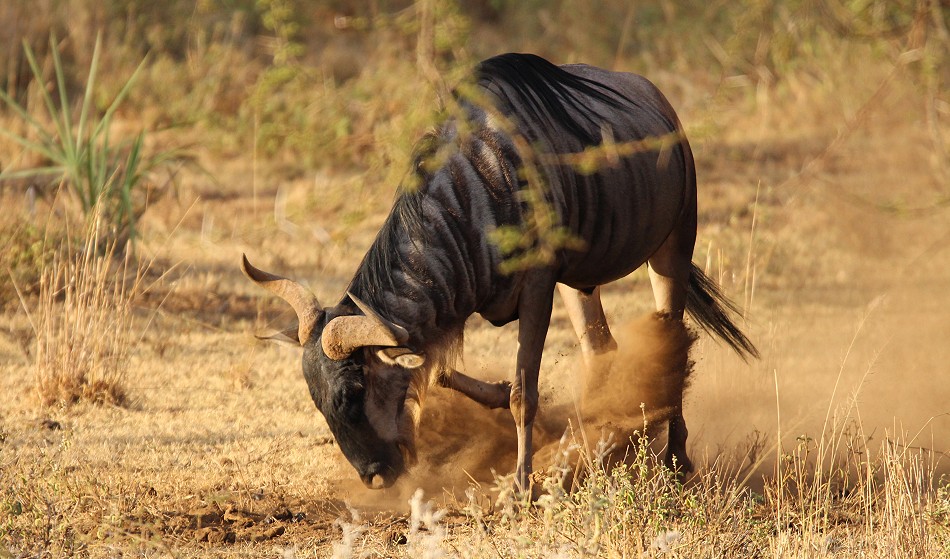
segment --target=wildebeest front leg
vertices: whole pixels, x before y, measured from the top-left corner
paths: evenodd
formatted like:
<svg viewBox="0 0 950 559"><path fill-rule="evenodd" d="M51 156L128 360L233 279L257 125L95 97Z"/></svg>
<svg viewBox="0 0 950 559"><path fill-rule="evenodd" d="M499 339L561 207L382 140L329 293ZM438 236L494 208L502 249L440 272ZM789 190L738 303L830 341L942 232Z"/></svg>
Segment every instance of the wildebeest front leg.
<svg viewBox="0 0 950 559"><path fill-rule="evenodd" d="M511 383L506 381L490 383L470 377L453 369L449 369L441 374L438 379L439 385L456 391L466 396L472 400L491 409L508 408L510 403Z"/></svg>
<svg viewBox="0 0 950 559"><path fill-rule="evenodd" d="M539 402L538 381L541 358L551 314L554 286L554 282L536 282L523 289L519 303L519 331L516 375L511 387L510 400L510 409L516 424L518 447L515 481L520 490L525 491L530 490L530 476L532 472L532 429Z"/></svg>

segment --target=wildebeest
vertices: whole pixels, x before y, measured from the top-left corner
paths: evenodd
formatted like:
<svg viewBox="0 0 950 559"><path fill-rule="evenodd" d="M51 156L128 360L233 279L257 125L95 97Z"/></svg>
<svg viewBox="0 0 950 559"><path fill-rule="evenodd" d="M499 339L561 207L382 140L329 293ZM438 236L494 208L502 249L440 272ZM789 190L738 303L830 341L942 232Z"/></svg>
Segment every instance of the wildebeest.
<svg viewBox="0 0 950 559"><path fill-rule="evenodd" d="M741 355L756 355L756 349L726 315L729 305L712 282L691 262L697 227L695 167L692 154L676 114L661 92L644 77L579 64L556 66L534 55L504 54L481 62L474 72L474 86L454 97L459 110L421 140L408 185L400 188L388 218L357 269L342 300L325 309L302 284L254 268L244 257L243 269L252 280L282 297L295 309L299 322L288 334L303 346L303 372L312 396L342 451L368 487L389 487L415 459L415 435L426 390L436 383L459 391L490 407L509 407L515 419L518 447L515 481L525 488L531 472L532 426L538 406L539 369L556 286L560 292L586 357L616 348L601 305L599 286L627 275L647 262L657 310L679 320L686 310L705 329L724 340ZM476 312L496 326L519 320L517 368L510 382L487 383L455 371L466 319ZM679 411L669 423L666 462L689 470L685 424ZM519 230L530 245L502 250L492 232ZM541 255L521 266L505 266L512 258L534 252ZM585 157L597 160L597 165L584 167Z"/></svg>

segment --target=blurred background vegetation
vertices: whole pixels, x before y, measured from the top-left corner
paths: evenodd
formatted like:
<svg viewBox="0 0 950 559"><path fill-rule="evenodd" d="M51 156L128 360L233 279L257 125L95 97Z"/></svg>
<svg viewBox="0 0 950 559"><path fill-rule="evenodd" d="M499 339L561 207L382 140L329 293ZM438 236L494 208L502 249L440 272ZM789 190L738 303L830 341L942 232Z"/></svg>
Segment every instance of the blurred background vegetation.
<svg viewBox="0 0 950 559"><path fill-rule="evenodd" d="M790 80L833 83L830 60L858 54L868 62L882 58L914 67L905 76L936 95L947 90L948 11L941 0L788 0L603 2L478 0L473 2L362 0L170 0L159 3L143 0L7 0L0 8L0 86L28 106L33 78L22 44L28 45L42 58L50 53L50 32L55 33L71 91L82 92L98 33L103 37L97 104L104 110L144 58L145 68L122 111L131 125L153 129L184 128L196 134L190 138L224 152L257 150L267 156L277 155L301 169L325 166L380 169L404 155L433 110L440 80L450 83L479 59L508 50L532 51L562 63L579 61L651 75L674 99L715 94L721 84L748 85L762 98L765 89L781 93ZM9 150L2 161L10 165Z"/></svg>
<svg viewBox="0 0 950 559"><path fill-rule="evenodd" d="M705 144L734 146L700 161L700 173L709 172L710 160L761 157L765 130L810 140L771 157L798 157L802 173L818 170L824 152L859 128L869 110L890 110L881 100L895 82L916 95L904 109L927 134L934 181L950 182L947 143L943 137L950 111L949 12L946 0L653 0L648 2L555 0L400 1L380 0L8 0L0 3L0 85L6 101L0 108L0 192L50 199L58 188L109 194L111 230L121 244L139 233L136 224L151 203L197 177L209 177L215 188L257 192L257 177L264 172L271 182L315 174L352 176L386 194L377 208L350 208L341 219L345 224L386 209L391 192L404 176L413 144L431 123L449 89L479 60L504 51L532 51L559 63L580 62L644 74L659 85L679 110L695 148L702 152ZM35 268L50 255L36 243L46 234L32 223L4 226L5 237L23 242L0 265L38 278ZM947 189L934 188L923 206L950 205ZM221 175L222 161L248 161L239 177ZM766 178L765 207L771 187L788 176L763 177L760 170L750 183ZM77 126L87 104L93 126L86 132ZM906 199L871 202L902 212ZM717 208L713 202L705 209L734 219L734 208ZM83 212L90 215L91 197L76 194ZM290 211L305 212L320 204L310 199ZM104 184L80 189L91 175ZM744 141L755 145L751 150L734 147Z"/></svg>

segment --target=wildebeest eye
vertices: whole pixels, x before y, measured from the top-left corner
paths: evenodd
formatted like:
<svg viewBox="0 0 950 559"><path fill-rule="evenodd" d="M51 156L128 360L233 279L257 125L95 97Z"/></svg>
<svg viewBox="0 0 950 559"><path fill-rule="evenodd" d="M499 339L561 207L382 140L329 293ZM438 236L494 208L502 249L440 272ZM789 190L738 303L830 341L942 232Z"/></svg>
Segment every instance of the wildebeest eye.
<svg viewBox="0 0 950 559"><path fill-rule="evenodd" d="M340 388L334 396L334 407L351 422L355 423L359 421L363 414L365 392L365 388L362 382L346 382Z"/></svg>

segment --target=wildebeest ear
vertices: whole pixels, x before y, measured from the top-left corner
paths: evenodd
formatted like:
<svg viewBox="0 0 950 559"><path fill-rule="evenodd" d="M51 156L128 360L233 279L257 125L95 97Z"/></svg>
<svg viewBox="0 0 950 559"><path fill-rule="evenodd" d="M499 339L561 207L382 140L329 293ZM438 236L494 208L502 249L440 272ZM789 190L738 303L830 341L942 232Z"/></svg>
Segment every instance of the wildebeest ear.
<svg viewBox="0 0 950 559"><path fill-rule="evenodd" d="M251 265L246 256L242 254L242 269L246 276L260 286L274 293L289 303L296 313L298 320L298 333L294 336L288 336L302 344L307 342L323 312L315 295L302 285L295 281L260 270Z"/></svg>
<svg viewBox="0 0 950 559"><path fill-rule="evenodd" d="M400 347L394 348L383 348L376 352L381 361L390 365L396 365L408 369L413 369L421 367L425 362L425 356L421 354L412 353L408 348Z"/></svg>
<svg viewBox="0 0 950 559"><path fill-rule="evenodd" d="M295 324L284 330L278 331L274 331L268 334L255 334L255 337L260 340L281 342L286 343L292 343L296 345L300 345L299 336L299 324Z"/></svg>

